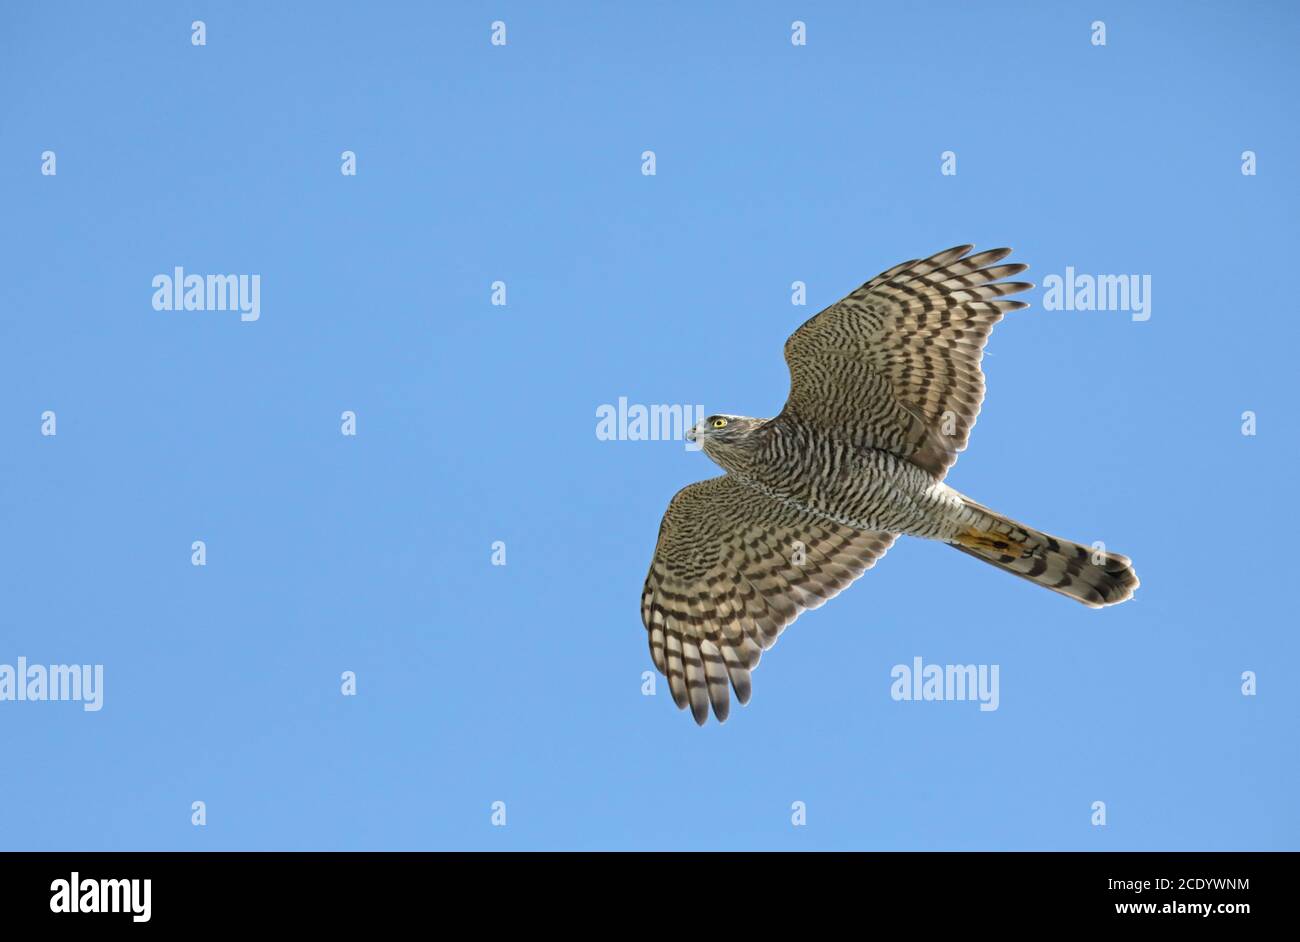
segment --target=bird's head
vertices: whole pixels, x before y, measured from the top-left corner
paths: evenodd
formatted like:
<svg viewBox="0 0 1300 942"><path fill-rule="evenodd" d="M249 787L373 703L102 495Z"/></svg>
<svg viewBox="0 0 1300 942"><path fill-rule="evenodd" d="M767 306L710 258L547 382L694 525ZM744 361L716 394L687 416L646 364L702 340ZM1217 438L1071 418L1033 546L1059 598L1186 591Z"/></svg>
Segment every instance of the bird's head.
<svg viewBox="0 0 1300 942"><path fill-rule="evenodd" d="M728 470L743 470L744 459L757 444L759 437L756 433L768 420L749 417L723 414L710 415L686 433L686 440L699 443L703 451L714 461Z"/></svg>

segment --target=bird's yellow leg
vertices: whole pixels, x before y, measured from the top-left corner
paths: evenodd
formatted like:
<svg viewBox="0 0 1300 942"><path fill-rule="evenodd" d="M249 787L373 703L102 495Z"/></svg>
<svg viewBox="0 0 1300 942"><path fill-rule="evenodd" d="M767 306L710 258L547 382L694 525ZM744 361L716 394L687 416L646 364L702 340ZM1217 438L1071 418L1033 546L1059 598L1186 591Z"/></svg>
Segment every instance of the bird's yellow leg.
<svg viewBox="0 0 1300 942"><path fill-rule="evenodd" d="M1024 544L1013 540L1010 535L982 530L972 527L960 530L953 541L969 549L1006 555L1019 555L1024 548Z"/></svg>

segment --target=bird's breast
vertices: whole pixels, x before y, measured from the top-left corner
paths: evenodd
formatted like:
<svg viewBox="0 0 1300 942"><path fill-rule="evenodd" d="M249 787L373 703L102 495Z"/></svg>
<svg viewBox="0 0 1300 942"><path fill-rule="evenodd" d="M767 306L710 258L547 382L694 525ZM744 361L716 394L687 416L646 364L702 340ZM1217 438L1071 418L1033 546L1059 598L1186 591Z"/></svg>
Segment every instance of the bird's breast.
<svg viewBox="0 0 1300 942"><path fill-rule="evenodd" d="M860 529L911 533L928 536L938 532L944 522L936 498L936 482L929 474L893 454L873 449L857 449L839 442L809 443L804 449L783 449L766 454L752 465L748 475L756 487L772 498L839 523Z"/></svg>

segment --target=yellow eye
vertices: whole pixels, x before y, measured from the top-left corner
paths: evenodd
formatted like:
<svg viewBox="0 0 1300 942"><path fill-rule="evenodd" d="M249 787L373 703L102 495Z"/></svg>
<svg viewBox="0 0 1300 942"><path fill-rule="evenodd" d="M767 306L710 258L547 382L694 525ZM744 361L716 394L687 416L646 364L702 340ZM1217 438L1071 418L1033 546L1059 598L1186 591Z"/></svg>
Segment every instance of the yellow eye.
<svg viewBox="0 0 1300 942"><path fill-rule="evenodd" d="M728 420L725 418L718 417L713 420L712 425L713 429L721 429L727 426Z"/></svg>

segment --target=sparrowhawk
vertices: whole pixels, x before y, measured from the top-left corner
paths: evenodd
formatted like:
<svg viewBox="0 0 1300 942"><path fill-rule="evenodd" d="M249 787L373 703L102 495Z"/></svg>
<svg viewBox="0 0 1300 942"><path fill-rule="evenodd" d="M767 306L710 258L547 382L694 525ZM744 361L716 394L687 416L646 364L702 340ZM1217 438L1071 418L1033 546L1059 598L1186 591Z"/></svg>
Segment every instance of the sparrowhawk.
<svg viewBox="0 0 1300 942"><path fill-rule="evenodd" d="M890 268L801 325L784 345L792 384L782 413L768 420L724 414L710 416L687 433L726 474L686 486L673 497L663 518L640 605L654 665L667 677L674 702L704 724L711 706L719 722L729 714L729 686L743 705L750 699L752 670L788 624L846 588L885 553L900 533L941 541L977 558L1097 609L1130 599L1139 583L1128 558L1040 532L976 503L942 482L975 423L986 388L980 365L989 331L1004 314L1028 305L1005 297L1034 287L1026 282L1000 281L1026 270L1024 264L997 264L1011 252L1006 247L972 254L968 244Z"/></svg>

